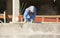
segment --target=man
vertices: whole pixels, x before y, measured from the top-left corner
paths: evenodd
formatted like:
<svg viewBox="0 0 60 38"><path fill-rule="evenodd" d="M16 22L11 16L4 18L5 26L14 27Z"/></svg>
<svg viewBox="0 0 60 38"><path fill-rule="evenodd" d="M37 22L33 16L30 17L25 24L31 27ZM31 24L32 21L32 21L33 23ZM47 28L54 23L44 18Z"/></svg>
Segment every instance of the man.
<svg viewBox="0 0 60 38"><path fill-rule="evenodd" d="M26 8L24 14L24 22L33 22L35 18L36 14L36 8L33 6L29 6L31 7Z"/></svg>

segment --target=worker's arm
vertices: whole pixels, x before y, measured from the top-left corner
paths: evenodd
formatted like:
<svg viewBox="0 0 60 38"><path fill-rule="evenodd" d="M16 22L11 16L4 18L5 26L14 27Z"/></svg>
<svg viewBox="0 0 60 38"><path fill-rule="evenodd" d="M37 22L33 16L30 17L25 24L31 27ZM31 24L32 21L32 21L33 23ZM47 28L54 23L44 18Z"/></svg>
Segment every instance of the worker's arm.
<svg viewBox="0 0 60 38"><path fill-rule="evenodd" d="M30 18L29 13L28 15L29 11L28 8L27 8L24 13L24 20L27 20L27 18Z"/></svg>

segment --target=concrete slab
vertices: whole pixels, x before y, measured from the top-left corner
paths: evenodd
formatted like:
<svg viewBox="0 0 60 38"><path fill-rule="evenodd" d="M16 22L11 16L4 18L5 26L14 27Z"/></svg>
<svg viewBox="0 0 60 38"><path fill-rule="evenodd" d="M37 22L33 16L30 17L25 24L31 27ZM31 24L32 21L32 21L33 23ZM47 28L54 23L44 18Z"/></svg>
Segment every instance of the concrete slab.
<svg viewBox="0 0 60 38"><path fill-rule="evenodd" d="M60 38L60 29L59 31L60 27L60 23L1 23L0 26L0 38Z"/></svg>

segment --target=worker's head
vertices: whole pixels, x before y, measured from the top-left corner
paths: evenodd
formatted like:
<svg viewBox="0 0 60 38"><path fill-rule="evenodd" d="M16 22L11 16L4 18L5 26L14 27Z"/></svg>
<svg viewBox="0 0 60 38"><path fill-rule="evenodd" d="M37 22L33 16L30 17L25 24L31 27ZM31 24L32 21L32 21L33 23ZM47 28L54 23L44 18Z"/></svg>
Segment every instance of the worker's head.
<svg viewBox="0 0 60 38"><path fill-rule="evenodd" d="M29 8L30 12L32 12L33 14L34 10L35 7L34 6L30 6Z"/></svg>

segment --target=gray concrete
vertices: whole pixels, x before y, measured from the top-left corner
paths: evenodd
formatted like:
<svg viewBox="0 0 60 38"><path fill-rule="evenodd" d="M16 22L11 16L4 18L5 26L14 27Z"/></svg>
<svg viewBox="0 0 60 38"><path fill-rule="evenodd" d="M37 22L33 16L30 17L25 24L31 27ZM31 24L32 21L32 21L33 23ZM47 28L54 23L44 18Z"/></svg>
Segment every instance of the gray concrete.
<svg viewBox="0 0 60 38"><path fill-rule="evenodd" d="M0 26L0 38L60 38L60 23L3 23L5 24L1 23Z"/></svg>

